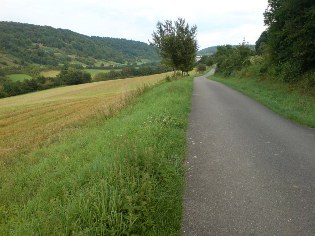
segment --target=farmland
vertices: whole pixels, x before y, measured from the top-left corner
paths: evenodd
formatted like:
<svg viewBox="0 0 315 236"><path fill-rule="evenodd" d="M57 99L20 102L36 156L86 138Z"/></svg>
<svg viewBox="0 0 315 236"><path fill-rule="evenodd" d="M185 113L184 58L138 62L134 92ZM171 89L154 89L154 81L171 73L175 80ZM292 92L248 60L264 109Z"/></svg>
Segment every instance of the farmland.
<svg viewBox="0 0 315 236"><path fill-rule="evenodd" d="M42 76L47 77L56 77L60 72L60 70L49 70L45 71L43 71L39 74Z"/></svg>
<svg viewBox="0 0 315 236"><path fill-rule="evenodd" d="M109 69L85 69L86 72L90 73L92 78L97 74L100 73L107 73L111 70ZM121 69L116 70L118 69L114 70L116 71L120 71Z"/></svg>
<svg viewBox="0 0 315 236"><path fill-rule="evenodd" d="M0 167L9 158L11 162L13 157L18 156L44 144L52 142L60 133L66 129L70 131L73 127L98 114L106 114L114 109L119 108L124 105L124 99L131 95L131 91L146 85L150 86L164 79L165 73L159 75L155 75L122 80L106 81L58 88L14 97L6 98L0 100L0 125L1 129L0 134Z"/></svg>
<svg viewBox="0 0 315 236"><path fill-rule="evenodd" d="M180 231L182 205L183 171L182 163L185 156L187 117L190 110L190 100L192 92L192 77L161 84L152 88L139 97L146 90L143 86L156 84L165 78L165 74L159 75L95 83L59 88L0 100L2 167L0 167L0 234L35 235L178 235ZM117 113L127 102L129 105Z"/></svg>

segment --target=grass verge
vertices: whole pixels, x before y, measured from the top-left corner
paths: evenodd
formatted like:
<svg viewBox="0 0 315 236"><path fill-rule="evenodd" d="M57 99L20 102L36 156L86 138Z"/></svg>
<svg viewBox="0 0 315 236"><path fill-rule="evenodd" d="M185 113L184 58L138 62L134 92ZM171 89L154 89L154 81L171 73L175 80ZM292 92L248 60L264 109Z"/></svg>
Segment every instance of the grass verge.
<svg viewBox="0 0 315 236"><path fill-rule="evenodd" d="M151 89L113 118L99 117L92 120L86 125L82 126L57 142L47 147L31 153L23 158L20 162L0 173L0 235L165 235L180 235L180 230L182 205L183 171L182 163L185 156L186 142L186 131L192 91L192 77L162 84Z"/></svg>
<svg viewBox="0 0 315 236"><path fill-rule="evenodd" d="M210 79L220 82L245 94L254 99L260 102L275 112L285 117L303 125L315 128L315 97L311 96L312 95L303 94L290 86L290 85L278 82L267 80L261 80L245 78L223 78L218 76L214 76Z"/></svg>

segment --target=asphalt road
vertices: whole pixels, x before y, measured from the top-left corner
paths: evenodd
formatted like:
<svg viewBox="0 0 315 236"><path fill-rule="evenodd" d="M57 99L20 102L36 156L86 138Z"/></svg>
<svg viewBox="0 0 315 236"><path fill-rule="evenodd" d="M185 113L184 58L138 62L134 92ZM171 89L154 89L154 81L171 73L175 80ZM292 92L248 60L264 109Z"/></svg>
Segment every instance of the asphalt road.
<svg viewBox="0 0 315 236"><path fill-rule="evenodd" d="M182 230L183 235L290 235L315 235L315 130L302 127L291 122L272 112L263 106L241 94L217 82L210 81L203 77L199 77L194 79L194 90L188 135L189 151L186 163L187 167L186 186L184 197L184 212Z"/></svg>

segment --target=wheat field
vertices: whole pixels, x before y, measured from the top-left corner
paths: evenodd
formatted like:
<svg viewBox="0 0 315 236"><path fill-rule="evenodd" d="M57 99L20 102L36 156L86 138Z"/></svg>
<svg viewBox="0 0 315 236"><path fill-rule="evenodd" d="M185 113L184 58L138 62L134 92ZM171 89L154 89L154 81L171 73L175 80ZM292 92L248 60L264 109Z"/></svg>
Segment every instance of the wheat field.
<svg viewBox="0 0 315 236"><path fill-rule="evenodd" d="M83 123L88 119L100 115L110 115L113 111L122 108L135 89L136 90L145 86L151 86L161 81L165 78L166 74L155 75L117 80L99 82L63 87L32 93L8 98L0 99L0 166L8 164L13 161L14 157L18 157L42 145L53 142L60 134L69 132L78 125Z"/></svg>

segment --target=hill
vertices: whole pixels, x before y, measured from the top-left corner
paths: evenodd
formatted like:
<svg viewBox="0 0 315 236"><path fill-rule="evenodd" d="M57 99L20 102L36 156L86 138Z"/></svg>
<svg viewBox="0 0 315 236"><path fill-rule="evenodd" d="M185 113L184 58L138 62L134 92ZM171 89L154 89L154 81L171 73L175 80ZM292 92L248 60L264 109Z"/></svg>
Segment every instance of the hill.
<svg viewBox="0 0 315 236"><path fill-rule="evenodd" d="M207 55L212 55L216 53L217 51L217 46L212 46L210 47L209 47L199 50L197 54L198 55L202 56ZM249 48L253 50L255 50L255 45L248 45ZM239 46L237 45L232 45L235 46Z"/></svg>
<svg viewBox="0 0 315 236"><path fill-rule="evenodd" d="M212 55L216 53L217 51L217 46L212 46L204 49L200 50L199 50L197 54L201 56L206 55Z"/></svg>
<svg viewBox="0 0 315 236"><path fill-rule="evenodd" d="M103 37L87 36L64 29L58 29L48 26L41 26L29 24L10 22L0 22L0 66L9 66L13 64L18 64L23 65L28 63L33 64L48 65L52 65L56 66L60 64L70 63L74 63L86 65L97 65L97 63L109 64L121 63L119 64L139 62L158 61L159 57L157 53L153 47L145 43L131 40Z"/></svg>

